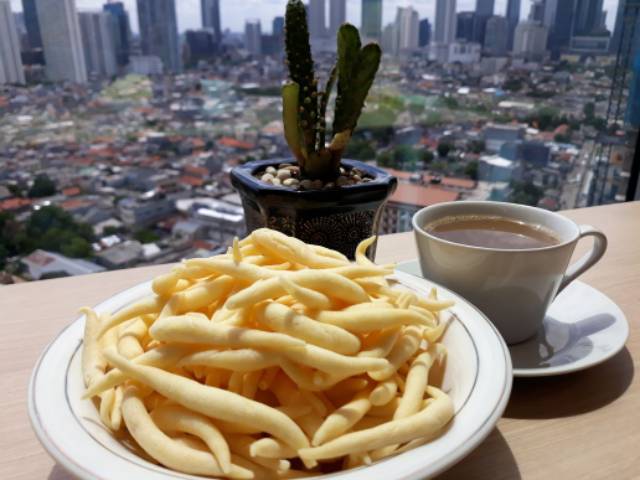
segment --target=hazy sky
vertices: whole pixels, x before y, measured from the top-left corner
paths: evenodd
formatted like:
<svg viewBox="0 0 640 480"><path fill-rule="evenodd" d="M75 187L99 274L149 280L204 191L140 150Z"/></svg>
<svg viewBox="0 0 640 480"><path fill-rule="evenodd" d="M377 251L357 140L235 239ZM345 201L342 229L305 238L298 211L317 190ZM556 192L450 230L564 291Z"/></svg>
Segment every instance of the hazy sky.
<svg viewBox="0 0 640 480"><path fill-rule="evenodd" d="M245 20L249 18L258 18L262 21L263 31L267 32L271 31L271 22L273 17L284 13L286 0L221 0L222 28L238 32L243 31ZM436 0L383 0L383 7L384 25L394 20L396 7L411 5L417 10L422 18L427 17L433 20ZM175 0L178 19L178 26L180 31L201 27L200 0ZM361 0L347 0L347 19L356 25L360 25L361 5ZM604 0L605 8L608 12L607 23L612 30L616 15L618 0ZM105 0L75 0L78 10L91 10L100 9ZM136 8L136 0L123 0L131 16L131 26L134 31L138 31ZM474 10L476 0L457 0L457 11ZM496 0L496 14L505 14L507 0ZM522 8L521 14L524 18L529 12L530 0L522 0ZM14 11L20 11L22 7L22 0L10 0Z"/></svg>

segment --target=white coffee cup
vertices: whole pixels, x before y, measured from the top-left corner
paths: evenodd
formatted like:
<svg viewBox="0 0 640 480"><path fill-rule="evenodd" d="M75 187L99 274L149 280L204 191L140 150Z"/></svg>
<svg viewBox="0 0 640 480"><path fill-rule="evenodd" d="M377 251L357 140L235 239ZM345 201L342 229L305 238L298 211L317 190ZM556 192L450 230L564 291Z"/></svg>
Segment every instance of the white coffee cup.
<svg viewBox="0 0 640 480"><path fill-rule="evenodd" d="M578 225L564 216L538 208L508 203L496 202L459 201L437 204L418 211L413 218L413 225L423 276L458 293L479 307L496 326L508 344L514 344L526 340L536 334L540 328L548 307L559 292L598 261L607 249L607 238L602 232L590 226ZM501 217L543 227L553 233L559 242L547 247L515 250L479 247L456 243L436 237L425 230L425 226L444 218L469 215ZM577 242L585 236L591 236L595 239L592 250L574 264L569 264Z"/></svg>

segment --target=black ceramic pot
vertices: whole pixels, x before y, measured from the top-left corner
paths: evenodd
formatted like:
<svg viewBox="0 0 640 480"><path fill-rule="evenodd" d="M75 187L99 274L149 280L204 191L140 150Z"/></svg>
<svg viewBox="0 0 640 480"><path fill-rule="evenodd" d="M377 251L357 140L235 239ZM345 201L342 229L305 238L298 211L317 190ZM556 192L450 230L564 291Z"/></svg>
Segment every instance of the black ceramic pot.
<svg viewBox="0 0 640 480"><path fill-rule="evenodd" d="M282 163L293 163L289 159L248 162L231 170L231 182L240 194L242 199L248 233L260 227L268 227L300 239L308 243L316 244L337 250L352 259L359 242L377 233L380 219L386 199L395 191L398 180L383 170L358 161L343 160L342 165L346 168L356 168L370 175L374 179L367 183L325 190L296 191L283 187L265 184L252 175L270 166L276 167ZM369 250L370 257L375 254L375 246Z"/></svg>

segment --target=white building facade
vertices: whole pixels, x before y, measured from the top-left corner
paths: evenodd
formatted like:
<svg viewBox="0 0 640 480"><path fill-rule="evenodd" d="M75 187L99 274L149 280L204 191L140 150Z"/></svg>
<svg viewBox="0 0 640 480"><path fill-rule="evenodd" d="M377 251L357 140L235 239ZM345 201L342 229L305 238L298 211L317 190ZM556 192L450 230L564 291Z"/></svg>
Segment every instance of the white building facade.
<svg viewBox="0 0 640 480"><path fill-rule="evenodd" d="M50 81L69 81L77 83L87 83L87 72L78 17L75 0L36 0L37 9L39 13L38 20L41 34L46 65L46 74Z"/></svg>
<svg viewBox="0 0 640 480"><path fill-rule="evenodd" d="M0 0L0 84L8 83L21 84L25 83L24 71L20 55L20 44L14 16L11 10L10 4L8 0Z"/></svg>
<svg viewBox="0 0 640 480"><path fill-rule="evenodd" d="M117 67L115 53L115 40L113 36L113 29L111 23L112 19L110 14L106 12L79 12L79 20L87 70L89 76L93 75L99 77L108 78L117 74Z"/></svg>

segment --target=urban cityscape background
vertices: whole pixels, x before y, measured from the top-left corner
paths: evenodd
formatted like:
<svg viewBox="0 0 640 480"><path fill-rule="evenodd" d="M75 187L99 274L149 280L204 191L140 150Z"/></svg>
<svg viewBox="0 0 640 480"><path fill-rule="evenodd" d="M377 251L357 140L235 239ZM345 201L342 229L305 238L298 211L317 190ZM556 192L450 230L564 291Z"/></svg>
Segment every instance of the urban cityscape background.
<svg viewBox="0 0 640 480"><path fill-rule="evenodd" d="M234 236L245 234L241 201L229 183L231 167L252 159L289 158L281 121L280 85L287 75L283 49L285 0L129 0L124 2L92 0L0 0L0 283L12 283L167 262L224 251ZM640 112L640 0L309 0L307 11L317 72L323 80L335 61L335 33L346 20L358 26L366 41L378 41L385 52L381 69L346 156L378 164L398 177L400 185L384 209L381 234L409 230L411 217L419 208L439 202L469 199L517 202L554 210L623 201L628 197Z"/></svg>

